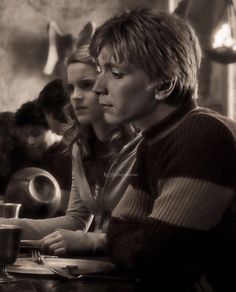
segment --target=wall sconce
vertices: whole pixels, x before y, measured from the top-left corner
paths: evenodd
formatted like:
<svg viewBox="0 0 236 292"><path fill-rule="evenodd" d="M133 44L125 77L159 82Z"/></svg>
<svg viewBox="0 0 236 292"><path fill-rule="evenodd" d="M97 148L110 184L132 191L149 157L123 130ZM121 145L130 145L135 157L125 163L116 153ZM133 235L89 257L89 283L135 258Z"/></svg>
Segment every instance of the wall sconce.
<svg viewBox="0 0 236 292"><path fill-rule="evenodd" d="M207 56L212 60L219 63L224 64L236 63L236 48L235 29L236 9L233 0L225 0L226 4L225 8L222 14L226 12L226 17L225 21L221 21L221 23L214 32L212 46L208 49L205 50ZM220 19L223 16L221 15Z"/></svg>

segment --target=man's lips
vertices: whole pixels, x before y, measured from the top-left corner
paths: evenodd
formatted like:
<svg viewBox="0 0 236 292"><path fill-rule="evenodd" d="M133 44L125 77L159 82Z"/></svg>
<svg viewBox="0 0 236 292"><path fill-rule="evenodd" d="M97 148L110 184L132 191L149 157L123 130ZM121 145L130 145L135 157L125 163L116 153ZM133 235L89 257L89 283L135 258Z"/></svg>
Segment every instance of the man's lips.
<svg viewBox="0 0 236 292"><path fill-rule="evenodd" d="M105 107L112 107L113 105L112 104L100 103L99 102L100 106Z"/></svg>

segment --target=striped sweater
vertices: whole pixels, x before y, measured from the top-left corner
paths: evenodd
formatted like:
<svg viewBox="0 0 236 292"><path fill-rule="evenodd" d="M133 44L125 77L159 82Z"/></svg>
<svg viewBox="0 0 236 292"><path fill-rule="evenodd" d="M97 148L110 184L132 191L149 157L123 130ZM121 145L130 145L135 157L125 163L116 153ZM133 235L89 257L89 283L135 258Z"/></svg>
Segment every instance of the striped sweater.
<svg viewBox="0 0 236 292"><path fill-rule="evenodd" d="M236 223L235 198L236 174L236 123L217 113L205 108L200 108L192 103L178 110L161 122L143 133L143 139L138 149L136 163L133 169L131 181L124 195L112 214L112 219L108 228L107 238L108 242L107 247L108 255L120 266L133 269L142 276L151 275L158 278L159 283L173 280L175 288L178 284L188 286L198 280L202 274L207 274L210 281L214 282L214 275L222 275L222 264L229 264L229 260L235 260L233 252L236 248Z"/></svg>

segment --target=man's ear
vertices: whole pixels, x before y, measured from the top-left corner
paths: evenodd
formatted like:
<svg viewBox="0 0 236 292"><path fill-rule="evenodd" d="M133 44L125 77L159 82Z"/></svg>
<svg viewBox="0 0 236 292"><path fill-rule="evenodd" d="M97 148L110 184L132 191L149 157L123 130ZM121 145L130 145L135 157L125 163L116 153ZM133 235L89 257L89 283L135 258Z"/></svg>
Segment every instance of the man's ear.
<svg viewBox="0 0 236 292"><path fill-rule="evenodd" d="M163 100L169 96L173 90L176 84L176 80L171 80L169 81L162 81L160 86L158 90L157 88L155 91L155 99L158 100Z"/></svg>

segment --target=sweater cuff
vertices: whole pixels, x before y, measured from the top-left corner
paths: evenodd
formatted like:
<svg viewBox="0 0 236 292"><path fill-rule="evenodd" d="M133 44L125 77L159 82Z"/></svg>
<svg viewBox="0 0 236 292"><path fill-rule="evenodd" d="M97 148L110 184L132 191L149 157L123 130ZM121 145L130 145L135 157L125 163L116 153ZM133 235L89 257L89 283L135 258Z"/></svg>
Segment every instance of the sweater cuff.
<svg viewBox="0 0 236 292"><path fill-rule="evenodd" d="M92 250L93 254L98 253L105 253L106 245L106 233L100 233L92 232L88 232L87 234L93 246Z"/></svg>

